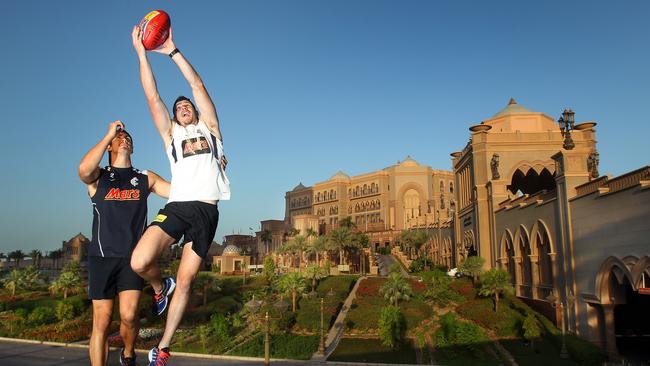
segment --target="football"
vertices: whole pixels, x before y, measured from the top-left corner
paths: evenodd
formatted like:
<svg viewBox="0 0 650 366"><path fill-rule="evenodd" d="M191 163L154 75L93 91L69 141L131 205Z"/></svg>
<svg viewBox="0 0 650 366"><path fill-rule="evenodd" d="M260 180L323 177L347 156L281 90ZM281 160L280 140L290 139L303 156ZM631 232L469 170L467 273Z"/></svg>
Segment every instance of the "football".
<svg viewBox="0 0 650 366"><path fill-rule="evenodd" d="M150 50L156 49L166 41L169 35L170 26L171 24L169 15L165 11L159 10L155 10L148 13L141 21L139 26L142 32L142 41L145 49Z"/></svg>

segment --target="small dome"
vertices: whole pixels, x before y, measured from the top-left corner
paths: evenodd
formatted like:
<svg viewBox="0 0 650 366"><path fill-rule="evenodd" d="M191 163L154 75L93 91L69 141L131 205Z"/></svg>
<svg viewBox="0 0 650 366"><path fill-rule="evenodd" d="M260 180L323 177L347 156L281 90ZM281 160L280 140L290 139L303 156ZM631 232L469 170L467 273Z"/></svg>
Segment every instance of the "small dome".
<svg viewBox="0 0 650 366"><path fill-rule="evenodd" d="M421 165L416 161L409 156L411 155L407 156L405 160L398 165L402 166L411 167L416 167Z"/></svg>
<svg viewBox="0 0 650 366"><path fill-rule="evenodd" d="M222 255L241 255L242 250L238 247L234 245L229 245L224 248Z"/></svg>
<svg viewBox="0 0 650 366"><path fill-rule="evenodd" d="M294 187L292 191L296 191L305 189L306 188L301 182L295 187Z"/></svg>
<svg viewBox="0 0 650 366"><path fill-rule="evenodd" d="M534 113L521 105L517 104L517 102L513 99L515 98L511 98L507 106L501 110L491 118L494 118L501 117L501 116L513 114L517 114Z"/></svg>

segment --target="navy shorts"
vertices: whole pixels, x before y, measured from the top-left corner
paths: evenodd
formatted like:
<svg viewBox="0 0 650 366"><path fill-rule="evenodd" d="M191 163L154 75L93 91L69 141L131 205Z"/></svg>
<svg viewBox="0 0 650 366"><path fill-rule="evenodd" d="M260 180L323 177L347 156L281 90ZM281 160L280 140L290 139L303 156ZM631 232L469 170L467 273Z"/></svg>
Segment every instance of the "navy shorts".
<svg viewBox="0 0 650 366"><path fill-rule="evenodd" d="M131 269L130 258L100 257L88 256L88 290L89 298L93 300L114 299L119 292L127 290L142 290L144 282L142 278Z"/></svg>
<svg viewBox="0 0 650 366"><path fill-rule="evenodd" d="M202 258L205 259L209 248L214 238L218 224L219 214L217 205L207 203L199 201L186 201L182 202L173 202L169 203L162 209L157 214L150 226L158 226L166 233L178 242L183 237L181 245L191 242L193 251Z"/></svg>

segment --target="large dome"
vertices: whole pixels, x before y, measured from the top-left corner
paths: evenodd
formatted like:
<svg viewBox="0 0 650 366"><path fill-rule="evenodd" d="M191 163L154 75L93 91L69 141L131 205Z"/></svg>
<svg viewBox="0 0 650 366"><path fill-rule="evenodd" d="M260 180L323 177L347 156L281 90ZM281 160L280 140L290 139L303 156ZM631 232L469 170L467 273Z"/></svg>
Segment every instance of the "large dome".
<svg viewBox="0 0 650 366"><path fill-rule="evenodd" d="M238 247L234 245L229 245L224 248L222 255L241 255L242 250Z"/></svg>

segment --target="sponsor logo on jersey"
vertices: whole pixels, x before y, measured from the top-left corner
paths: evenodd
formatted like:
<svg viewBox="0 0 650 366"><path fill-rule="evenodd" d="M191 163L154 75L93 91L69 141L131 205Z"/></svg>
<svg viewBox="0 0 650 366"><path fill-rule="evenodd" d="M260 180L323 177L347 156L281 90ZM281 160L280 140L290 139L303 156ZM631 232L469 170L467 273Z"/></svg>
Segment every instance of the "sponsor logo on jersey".
<svg viewBox="0 0 650 366"><path fill-rule="evenodd" d="M138 184L138 179L137 177L133 177L130 182L133 186L137 186Z"/></svg>
<svg viewBox="0 0 650 366"><path fill-rule="evenodd" d="M183 157L185 158L189 156L197 155L202 154L209 154L211 153L209 144L207 140L204 136L199 136L201 137L190 138L183 140L181 145L182 149Z"/></svg>
<svg viewBox="0 0 650 366"><path fill-rule="evenodd" d="M140 198L140 189L126 189L122 190L119 188L111 188L104 198L106 200L116 200L120 201L139 200Z"/></svg>
<svg viewBox="0 0 650 366"><path fill-rule="evenodd" d="M167 217L167 216L162 214L158 214L153 220L153 222L161 222L161 223L165 221Z"/></svg>

